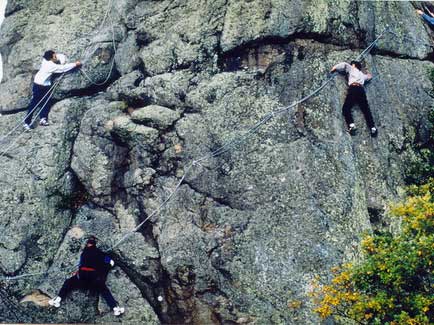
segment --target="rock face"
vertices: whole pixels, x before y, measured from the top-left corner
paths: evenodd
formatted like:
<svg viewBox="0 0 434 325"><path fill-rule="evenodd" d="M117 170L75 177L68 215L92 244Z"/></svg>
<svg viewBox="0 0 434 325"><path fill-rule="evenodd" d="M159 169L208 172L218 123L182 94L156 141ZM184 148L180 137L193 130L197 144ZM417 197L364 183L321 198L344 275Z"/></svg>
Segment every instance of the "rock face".
<svg viewBox="0 0 434 325"><path fill-rule="evenodd" d="M321 322L311 311L309 297L310 283L315 276L328 277L332 266L358 257L358 245L362 234L384 224L384 205L397 197L397 188L403 185L407 164L414 151L411 144L428 137L427 116L434 103L430 73L434 68L430 44L432 32L413 11L420 4L407 2L307 1L272 0L154 1L123 0L117 1L88 0L70 1L53 7L51 1L9 0L0 36L0 48L4 62L4 78L0 86L1 129L4 135L25 117L21 110L30 100L31 79L40 62L41 53L50 48L66 53L71 60L82 59L89 78L78 72L66 75L57 89L48 127L37 127L30 133L15 132L7 138L2 137L0 207L0 270L4 277L48 271L49 274L2 282L0 289L0 322L115 322L155 324L315 324ZM269 121L238 145L216 156L210 153L242 134L270 111L287 106L321 86L334 63L354 58L388 26L396 34L385 33L363 64L377 76L365 88L379 131L379 138L370 138L362 114L354 110L359 132L354 138L346 132L341 110L346 90L345 78L337 76L319 94ZM100 246L106 250L125 238L110 254L117 264L106 281L127 314L116 320L98 296L76 291L56 311L46 307L46 296L54 296L76 263L85 238L92 233L100 239ZM159 213L153 213L176 188L176 193ZM139 223L147 219L142 228L126 237Z"/></svg>

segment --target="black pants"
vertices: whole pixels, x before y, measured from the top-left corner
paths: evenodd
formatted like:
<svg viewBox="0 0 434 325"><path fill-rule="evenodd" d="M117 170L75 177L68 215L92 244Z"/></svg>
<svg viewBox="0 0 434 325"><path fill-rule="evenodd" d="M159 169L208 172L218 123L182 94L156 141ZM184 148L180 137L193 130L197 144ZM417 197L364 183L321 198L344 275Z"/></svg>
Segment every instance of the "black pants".
<svg viewBox="0 0 434 325"><path fill-rule="evenodd" d="M371 128L375 126L371 112L367 100L365 91L363 86L357 86L351 85L353 86L349 86L347 94L342 110L344 116L347 124L348 125L354 122L352 115L351 110L355 105L359 105L360 108L365 117L368 127Z"/></svg>
<svg viewBox="0 0 434 325"><path fill-rule="evenodd" d="M33 83L32 92L33 93L31 101L28 107L27 116L25 120L25 123L30 125L31 123L33 114L36 110L35 106L43 107L39 115L41 119L43 118L47 119L52 103L52 101L48 99L50 96L50 94L47 94L52 86L43 86Z"/></svg>
<svg viewBox="0 0 434 325"><path fill-rule="evenodd" d="M105 277L96 273L98 272L92 271L79 271L79 273L68 279L64 283L58 295L60 297L64 300L69 292L79 289L86 289L95 291L101 295L107 303L110 308L112 309L117 306L117 303L113 296L108 288L105 283Z"/></svg>

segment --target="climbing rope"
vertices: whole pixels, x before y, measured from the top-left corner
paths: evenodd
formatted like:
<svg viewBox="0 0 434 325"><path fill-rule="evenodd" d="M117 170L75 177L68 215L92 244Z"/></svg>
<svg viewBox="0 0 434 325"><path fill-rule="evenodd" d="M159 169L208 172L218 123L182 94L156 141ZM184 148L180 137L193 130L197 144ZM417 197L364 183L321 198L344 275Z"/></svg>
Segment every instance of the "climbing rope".
<svg viewBox="0 0 434 325"><path fill-rule="evenodd" d="M112 76L115 64L115 56L117 51L116 47L115 32L113 18L111 15L113 4L113 0L109 0L108 6L101 23L98 29L92 33L98 33L104 26L108 17L111 25L111 31L113 51L114 51L111 62L111 66L107 75L103 82L95 82L83 68L79 69L80 73L93 85L100 86L105 84ZM44 96L35 106L22 120L20 119L12 129L5 135L0 138L0 143L4 142L7 138L11 136L18 128L20 128L27 118L29 116L34 113L35 113L30 125L32 125L43 108L47 105L54 94L54 91L58 86L66 73L62 73L46 94ZM19 139L23 137L27 130L22 130L14 139L9 146L8 146L0 152L0 158L6 155L8 151L12 149ZM93 44L91 44L86 47L82 53L82 57ZM38 109L38 107L44 100L46 96L50 96L46 100L44 105ZM85 58L82 62L86 62L89 58Z"/></svg>
<svg viewBox="0 0 434 325"><path fill-rule="evenodd" d="M91 41L91 36L93 37L98 34L102 30L111 11L112 10L113 0L109 0L106 11L105 10L104 16L98 28L94 29L92 29L94 30L86 35L86 36L82 35L78 38L89 38L89 41ZM78 57L83 58L83 62L87 62L91 54L87 54L88 49L98 44L98 42L94 43L95 42L92 42L86 46ZM92 51L89 52L92 53Z"/></svg>
<svg viewBox="0 0 434 325"><path fill-rule="evenodd" d="M155 210L137 226L122 237L119 241L114 244L110 250L113 250L117 247L133 234L139 230L148 220L159 213L164 208L179 189L187 175L193 167L198 165L202 162L221 155L229 151L245 141L260 128L269 121L275 117L286 113L294 107L310 99L321 91L332 81L336 74L333 74L319 87L304 97L288 106L274 110L268 113L258 121L255 125L251 127L240 136L229 141L217 149L194 160L188 164L184 171L184 174L168 197L161 203L159 207ZM375 45L387 30L387 28L360 54L359 54L356 60L361 60Z"/></svg>
<svg viewBox="0 0 434 325"><path fill-rule="evenodd" d="M209 158L218 156L230 150L234 147L243 142L252 134L263 125L276 116L280 115L287 112L294 107L306 101L321 91L326 87L329 82L331 82L335 75L333 74L319 87L309 94L301 99L286 107L278 109L274 111L268 113L256 124L245 132L240 138L231 140L208 155L205 156L196 160L196 162L200 162L209 159ZM359 61L372 50L381 37L382 37L387 30L387 27L364 51L357 56L356 61Z"/></svg>
<svg viewBox="0 0 434 325"><path fill-rule="evenodd" d="M109 71L105 79L101 82L97 82L92 79L86 71L82 68L80 68L80 72L83 76L85 78L93 85L97 86L101 86L107 83L112 76L115 64L115 57L117 52L116 45L116 41L114 24L113 19L110 12L111 12L112 7L113 3L113 0L109 0L109 7L105 15L102 23L100 26L101 30L104 25L107 18L109 18L110 23L111 27L111 34L112 38L113 54ZM85 62L87 61L82 61Z"/></svg>
<svg viewBox="0 0 434 325"><path fill-rule="evenodd" d="M156 209L146 218L138 225L132 230L130 231L111 247L109 251L112 251L123 242L137 231L150 219L155 215L157 215L167 204L177 192L182 184L188 173L193 166L195 166L195 162L191 162L187 167L184 172L183 176L181 178L178 182L174 189L171 193L163 202L160 206Z"/></svg>
<svg viewBox="0 0 434 325"><path fill-rule="evenodd" d="M15 131L18 127L22 125L30 114L33 114L34 112L42 102L43 102L47 95L49 95L57 85L58 81L58 79L51 87L48 91L42 98L28 114L21 120L19 120L19 121L13 129L5 135L0 138L0 143L1 143ZM62 77L61 75L60 79ZM48 98L47 101L49 100Z"/></svg>
<svg viewBox="0 0 434 325"><path fill-rule="evenodd" d="M399 35L391 29L389 29L388 32L393 36L398 39L404 39L409 41L412 43L417 43L424 46L432 48L434 48L434 45L432 44L427 43L421 39L416 37L409 37L405 35L399 36L401 35Z"/></svg>
<svg viewBox="0 0 434 325"><path fill-rule="evenodd" d="M53 95L55 90L60 83L61 79L63 78L64 74L62 74L59 78L52 86L50 89L32 110L26 115L24 119L17 124L17 126L4 137L5 138L10 135L23 123L24 123L26 118L32 114L38 107L38 106L44 99L47 95L49 95L45 102L43 106L38 109L35 115L38 116L39 114L49 102ZM0 158L1 158L6 155L8 151L14 147L14 146L18 141L18 140L22 138L26 132L24 129L18 136L17 136L13 139L9 146L8 146L3 150L2 150L0 154ZM37 117L33 117L32 122L29 124L32 125ZM3 139L0 142L3 141Z"/></svg>
<svg viewBox="0 0 434 325"><path fill-rule="evenodd" d="M160 205L147 217L133 229L118 240L109 250L112 251L126 240L134 233L138 231L144 224L154 216L160 213L171 200L179 190L183 182L193 167L202 166L201 162L217 156L221 155L242 143L252 134L256 132L259 128L275 117L287 112L298 105L310 99L321 91L332 81L336 74L333 74L327 78L325 82L319 87L304 97L288 106L274 110L268 113L253 126L243 133L240 137L232 139L217 149L196 159L193 160L185 167L183 176L181 178L177 183L174 189ZM373 49L381 37L388 31L390 32L390 28L386 27L380 35L365 49L359 54L356 60L359 61ZM17 280L24 278L47 274L53 271L48 271L46 272L42 272L25 274L9 277L0 278L0 280L6 281ZM113 37L114 39L114 32L112 29Z"/></svg>

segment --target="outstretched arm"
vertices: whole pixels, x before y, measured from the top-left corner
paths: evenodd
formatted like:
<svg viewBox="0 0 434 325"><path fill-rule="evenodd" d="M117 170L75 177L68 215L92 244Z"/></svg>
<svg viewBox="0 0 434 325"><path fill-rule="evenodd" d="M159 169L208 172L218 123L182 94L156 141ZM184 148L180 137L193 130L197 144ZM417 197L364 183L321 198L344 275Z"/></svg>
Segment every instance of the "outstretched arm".
<svg viewBox="0 0 434 325"><path fill-rule="evenodd" d="M366 73L365 75L364 73L365 81L368 81L372 79L372 74L368 73Z"/></svg>
<svg viewBox="0 0 434 325"><path fill-rule="evenodd" d="M348 63L342 62L341 62L332 67L332 68L330 72L340 71L341 72L349 72L351 68L351 67Z"/></svg>
<svg viewBox="0 0 434 325"><path fill-rule="evenodd" d="M49 70L52 73L62 73L67 72L77 67L80 67L82 62L78 61L74 63L63 64L65 65L57 64L53 63L55 62L51 62Z"/></svg>

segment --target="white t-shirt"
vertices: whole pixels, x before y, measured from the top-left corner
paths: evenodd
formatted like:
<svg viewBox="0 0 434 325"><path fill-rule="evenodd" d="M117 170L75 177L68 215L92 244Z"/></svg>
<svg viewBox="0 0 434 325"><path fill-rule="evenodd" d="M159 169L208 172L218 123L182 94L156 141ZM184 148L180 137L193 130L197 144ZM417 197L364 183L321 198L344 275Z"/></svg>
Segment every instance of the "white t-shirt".
<svg viewBox="0 0 434 325"><path fill-rule="evenodd" d="M54 63L53 61L48 61L44 59L43 58L40 70L36 74L34 79L34 83L44 86L50 86L51 84L51 78L52 74L57 73L63 73L71 70L76 67L75 63L62 64L64 65Z"/></svg>
<svg viewBox="0 0 434 325"><path fill-rule="evenodd" d="M364 85L365 81L369 80L371 78L366 74L365 74L361 71L347 63L343 62L341 62L333 67L335 70L340 71L345 71L348 75L348 85L350 85L353 83L357 83L363 85Z"/></svg>

